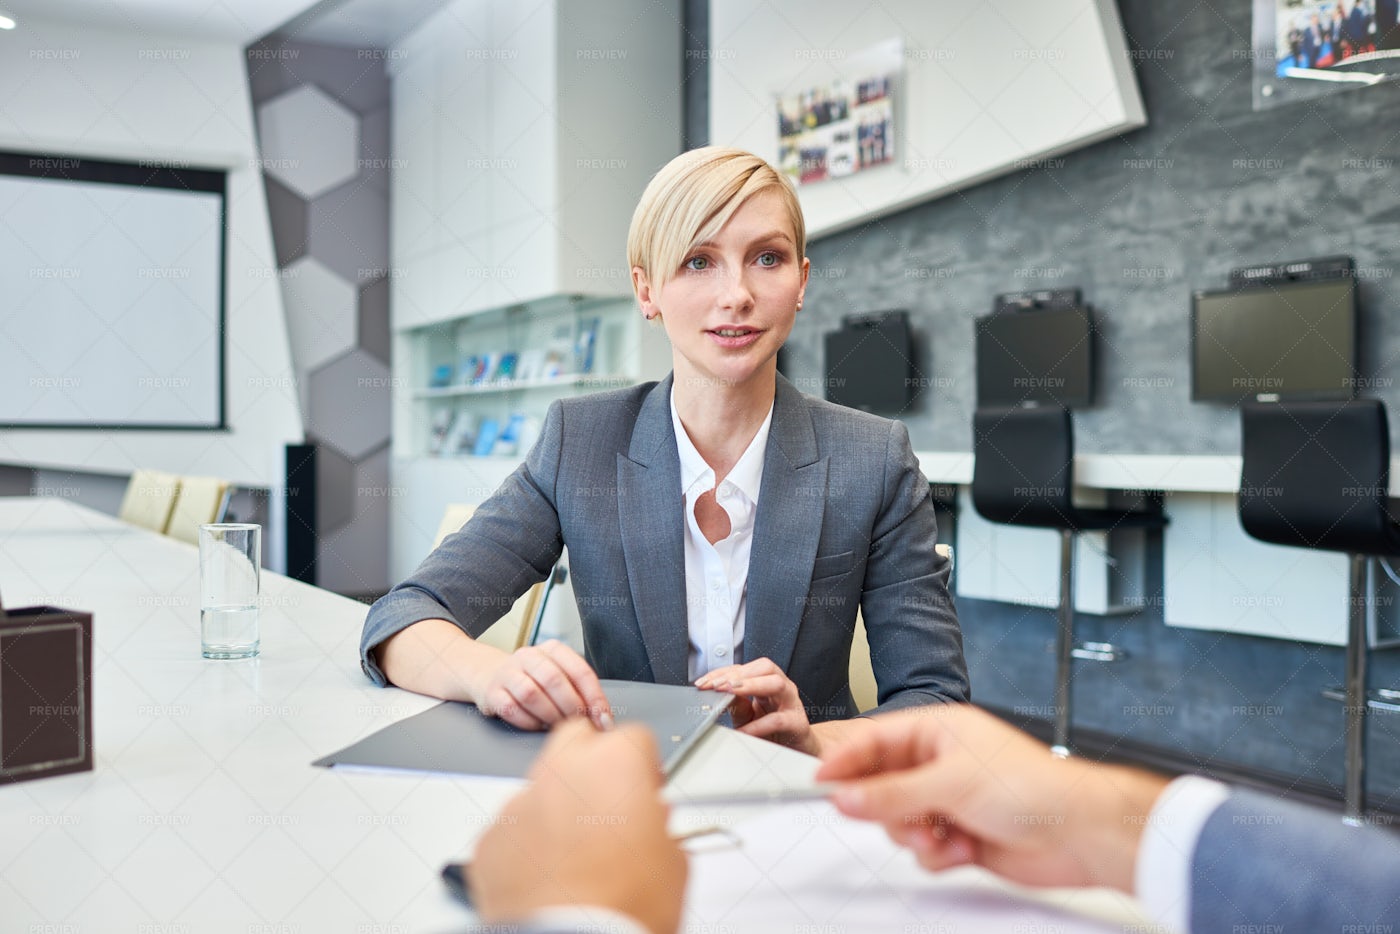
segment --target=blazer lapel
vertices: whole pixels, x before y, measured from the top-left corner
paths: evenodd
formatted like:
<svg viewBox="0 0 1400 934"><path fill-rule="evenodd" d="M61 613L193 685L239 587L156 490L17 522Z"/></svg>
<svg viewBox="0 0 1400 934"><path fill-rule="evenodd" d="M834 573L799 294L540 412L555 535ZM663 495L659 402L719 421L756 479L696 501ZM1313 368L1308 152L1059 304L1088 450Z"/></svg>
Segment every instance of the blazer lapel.
<svg viewBox="0 0 1400 934"><path fill-rule="evenodd" d="M779 374L772 421L765 459L749 567L744 644L744 661L768 657L784 670L788 667L803 614L821 532L826 496L828 460L819 456L812 418L801 393Z"/></svg>
<svg viewBox="0 0 1400 934"><path fill-rule="evenodd" d="M648 394L638 415L627 455L617 454L618 507L623 550L629 586L653 677L657 683L688 684L689 641L685 575L684 534L684 503L681 487L679 460L670 413L671 376L666 378Z"/></svg>

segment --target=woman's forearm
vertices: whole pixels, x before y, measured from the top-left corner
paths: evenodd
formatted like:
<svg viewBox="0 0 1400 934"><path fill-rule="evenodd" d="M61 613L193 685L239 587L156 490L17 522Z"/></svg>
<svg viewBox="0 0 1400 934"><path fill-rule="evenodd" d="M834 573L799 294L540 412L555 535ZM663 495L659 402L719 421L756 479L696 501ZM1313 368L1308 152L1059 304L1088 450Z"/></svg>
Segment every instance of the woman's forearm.
<svg viewBox="0 0 1400 934"><path fill-rule="evenodd" d="M414 692L447 700L476 702L491 674L508 655L500 650L471 638L456 625L445 619L425 619L411 625L387 639L377 650L380 665L389 681L395 685Z"/></svg>

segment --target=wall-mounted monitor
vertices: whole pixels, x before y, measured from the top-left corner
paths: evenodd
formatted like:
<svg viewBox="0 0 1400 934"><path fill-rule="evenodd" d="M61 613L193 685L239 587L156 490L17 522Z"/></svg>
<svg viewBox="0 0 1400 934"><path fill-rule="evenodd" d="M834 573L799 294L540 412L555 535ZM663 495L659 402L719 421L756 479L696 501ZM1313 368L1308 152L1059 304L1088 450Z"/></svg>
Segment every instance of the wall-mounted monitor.
<svg viewBox="0 0 1400 934"><path fill-rule="evenodd" d="M1077 307L1001 311L976 320L976 366L977 406L1012 406L1034 403L1058 404L1070 408L1093 404L1095 327L1091 310L1081 306Z"/></svg>
<svg viewBox="0 0 1400 934"><path fill-rule="evenodd" d="M1343 399L1354 397L1356 384L1358 316L1354 278L1343 278L1275 283L1227 291L1199 291L1193 294L1191 322L1192 400L1236 404L1248 398Z"/></svg>
<svg viewBox="0 0 1400 934"><path fill-rule="evenodd" d="M825 335L826 381L826 397L829 401L870 412L891 416L905 413L914 398L917 372L914 362L913 340L907 311L888 311L877 313L844 317L840 329Z"/></svg>

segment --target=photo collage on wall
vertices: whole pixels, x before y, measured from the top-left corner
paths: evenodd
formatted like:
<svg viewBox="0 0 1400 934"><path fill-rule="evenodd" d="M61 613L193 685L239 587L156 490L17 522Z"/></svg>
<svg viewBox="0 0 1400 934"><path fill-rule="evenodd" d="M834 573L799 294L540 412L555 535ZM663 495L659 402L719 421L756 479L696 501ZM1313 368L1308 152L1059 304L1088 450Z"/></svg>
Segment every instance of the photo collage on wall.
<svg viewBox="0 0 1400 934"><path fill-rule="evenodd" d="M1291 101L1306 99L1348 88L1362 87L1395 78L1400 71L1400 0L1254 0L1253 53L1255 68L1255 110Z"/></svg>
<svg viewBox="0 0 1400 934"><path fill-rule="evenodd" d="M897 73L892 69L847 79L839 78L779 98L777 104L779 144L778 167L800 185L848 176L875 167L892 163L895 156L894 90Z"/></svg>

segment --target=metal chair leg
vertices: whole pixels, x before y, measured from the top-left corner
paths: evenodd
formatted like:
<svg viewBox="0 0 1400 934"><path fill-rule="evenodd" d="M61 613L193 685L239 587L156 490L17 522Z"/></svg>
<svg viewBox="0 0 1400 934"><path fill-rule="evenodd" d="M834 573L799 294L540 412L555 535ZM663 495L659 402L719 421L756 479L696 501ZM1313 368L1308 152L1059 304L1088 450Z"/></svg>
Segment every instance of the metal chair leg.
<svg viewBox="0 0 1400 934"><path fill-rule="evenodd" d="M567 569L562 565L556 564L545 582L545 587L531 623L525 645L535 645L538 639L550 595L555 586L563 583L567 578Z"/></svg>
<svg viewBox="0 0 1400 934"><path fill-rule="evenodd" d="M1070 695L1074 645L1073 628L1074 598L1074 548L1075 532L1068 530L1061 530L1060 585L1056 641L1056 678L1055 683L1053 753L1060 756L1069 756L1070 708Z"/></svg>
<svg viewBox="0 0 1400 934"><path fill-rule="evenodd" d="M1345 790L1344 821L1349 824L1361 824L1365 808L1365 732L1368 701L1366 680L1367 646L1367 556L1353 553L1350 557L1349 605L1345 673Z"/></svg>

